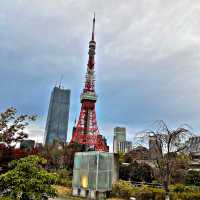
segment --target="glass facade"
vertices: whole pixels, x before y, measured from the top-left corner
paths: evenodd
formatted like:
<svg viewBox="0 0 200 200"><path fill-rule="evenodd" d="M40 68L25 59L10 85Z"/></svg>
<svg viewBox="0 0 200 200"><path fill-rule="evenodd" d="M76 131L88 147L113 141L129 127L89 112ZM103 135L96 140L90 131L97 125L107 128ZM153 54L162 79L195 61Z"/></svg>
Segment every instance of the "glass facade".
<svg viewBox="0 0 200 200"><path fill-rule="evenodd" d="M80 188L84 188L89 190L102 191L110 191L112 188L112 183L117 173L117 169L114 163L114 154L110 153L100 152L95 152L80 152L76 153L74 162L73 177L73 187ZM84 186L87 185L87 187Z"/></svg>
<svg viewBox="0 0 200 200"><path fill-rule="evenodd" d="M68 121L69 116L70 96L70 90L63 89L56 87L55 86L52 92L49 107L48 114L45 132L45 144L52 144L54 140L65 142L66 142L67 137Z"/></svg>

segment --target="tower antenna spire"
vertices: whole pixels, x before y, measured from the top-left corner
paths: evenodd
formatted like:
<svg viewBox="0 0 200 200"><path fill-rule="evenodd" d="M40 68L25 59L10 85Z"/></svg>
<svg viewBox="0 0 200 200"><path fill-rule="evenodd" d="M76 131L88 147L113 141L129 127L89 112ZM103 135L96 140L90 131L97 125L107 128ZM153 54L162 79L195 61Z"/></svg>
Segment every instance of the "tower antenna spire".
<svg viewBox="0 0 200 200"><path fill-rule="evenodd" d="M94 40L94 36L95 28L95 11L94 13L93 22L92 35L92 40Z"/></svg>
<svg viewBox="0 0 200 200"><path fill-rule="evenodd" d="M82 144L85 151L91 150L100 151L109 151L109 148L104 138L100 133L98 127L96 117L96 112L95 105L97 100L97 96L95 90L95 79L94 75L95 53L96 43L94 39L95 25L95 15L94 13L93 22L92 33L92 37L90 41L89 42L89 48L88 55L89 55L87 67L86 77L85 84L83 90L83 91L80 96L81 105L81 109L78 121L75 125L70 143L70 144L75 143Z"/></svg>
<svg viewBox="0 0 200 200"><path fill-rule="evenodd" d="M63 75L63 73L60 78L59 87L60 89L62 86Z"/></svg>

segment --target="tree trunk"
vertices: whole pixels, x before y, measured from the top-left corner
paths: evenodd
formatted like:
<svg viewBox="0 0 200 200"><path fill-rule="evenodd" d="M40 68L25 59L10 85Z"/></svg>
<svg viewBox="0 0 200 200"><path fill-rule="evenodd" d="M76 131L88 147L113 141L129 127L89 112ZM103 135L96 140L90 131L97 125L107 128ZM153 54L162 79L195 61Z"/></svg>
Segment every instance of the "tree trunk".
<svg viewBox="0 0 200 200"><path fill-rule="evenodd" d="M169 171L167 169L166 176L165 174L163 185L166 193L165 200L169 200L169 191L170 177Z"/></svg>

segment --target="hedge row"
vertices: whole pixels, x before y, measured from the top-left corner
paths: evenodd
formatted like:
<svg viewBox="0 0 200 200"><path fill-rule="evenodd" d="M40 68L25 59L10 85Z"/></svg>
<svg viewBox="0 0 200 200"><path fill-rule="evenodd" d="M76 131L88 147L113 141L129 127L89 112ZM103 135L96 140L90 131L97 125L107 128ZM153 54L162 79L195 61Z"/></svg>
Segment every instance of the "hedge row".
<svg viewBox="0 0 200 200"><path fill-rule="evenodd" d="M170 198L171 196L170 200L200 200L200 187L194 186L186 186L182 184L178 184L176 185L172 185L170 188Z"/></svg>
<svg viewBox="0 0 200 200"><path fill-rule="evenodd" d="M128 199L131 197L136 197L137 200L148 200L150 199L155 200L165 200L165 193L164 189L160 189L151 187L144 186L138 187L134 187L131 183L124 181L120 180L113 185L112 194L113 197L119 197L123 198ZM179 185L174 185L170 187L170 200L200 200L200 187L191 187L178 184Z"/></svg>
<svg viewBox="0 0 200 200"><path fill-rule="evenodd" d="M113 187L112 191L112 195L116 197L120 197L128 199L131 197L136 197L137 200L150 200L148 199L157 200L164 200L165 198L165 192L163 189L151 188L146 186L138 187L132 187L134 186L130 183L125 181L120 180L114 184Z"/></svg>

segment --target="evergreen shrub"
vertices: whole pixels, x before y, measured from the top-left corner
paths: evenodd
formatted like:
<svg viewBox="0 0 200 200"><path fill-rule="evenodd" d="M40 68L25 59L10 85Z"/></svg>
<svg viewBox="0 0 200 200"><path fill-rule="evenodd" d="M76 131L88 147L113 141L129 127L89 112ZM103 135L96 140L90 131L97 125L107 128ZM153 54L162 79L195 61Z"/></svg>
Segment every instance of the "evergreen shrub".
<svg viewBox="0 0 200 200"><path fill-rule="evenodd" d="M53 197L56 196L56 192L54 188L53 189L52 184L54 184L56 180L56 175L54 174L49 173L42 167L45 163L46 165L46 160L40 157L36 156L27 156L29 157L22 158L19 160L15 160L10 163L10 165L11 169L7 172L5 174L1 174L0 177L0 193L3 193L5 198L2 200L7 200L6 197L10 197L8 198L15 200L17 199L22 200L28 200L32 199L37 200L41 200L43 195L45 194L49 196L49 197Z"/></svg>
<svg viewBox="0 0 200 200"><path fill-rule="evenodd" d="M169 200L200 200L200 187L194 186L186 186L182 184L175 184L177 185L172 185L170 188L170 195L171 199Z"/></svg>
<svg viewBox="0 0 200 200"><path fill-rule="evenodd" d="M200 200L200 192L189 192L175 193L176 192L170 194L170 200Z"/></svg>
<svg viewBox="0 0 200 200"><path fill-rule="evenodd" d="M188 171L185 177L185 182L187 185L191 185L200 186L200 172L198 171L191 170L189 171Z"/></svg>
<svg viewBox="0 0 200 200"><path fill-rule="evenodd" d="M113 186L112 195L115 197L119 197L128 199L131 197L136 197L137 200L150 200L148 199L157 200L164 200L165 198L165 192L163 189L159 189L145 186L144 185L140 187L135 187L130 183L126 181L119 180L119 181L114 184Z"/></svg>
<svg viewBox="0 0 200 200"><path fill-rule="evenodd" d="M57 175L57 179L55 184L67 187L72 187L72 177L70 176L70 172L66 169L60 169L55 171L54 171Z"/></svg>
<svg viewBox="0 0 200 200"><path fill-rule="evenodd" d="M133 195L135 191L134 192L132 184L126 181L119 180L118 182L114 183L112 190L112 195L116 197L120 197L128 199Z"/></svg>

